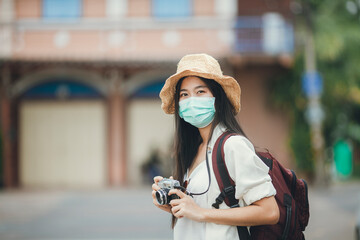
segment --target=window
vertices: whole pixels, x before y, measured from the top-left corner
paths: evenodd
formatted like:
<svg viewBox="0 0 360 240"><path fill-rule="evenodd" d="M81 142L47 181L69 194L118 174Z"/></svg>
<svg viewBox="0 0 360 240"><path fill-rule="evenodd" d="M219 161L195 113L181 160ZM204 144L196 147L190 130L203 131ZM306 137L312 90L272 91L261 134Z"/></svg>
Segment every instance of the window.
<svg viewBox="0 0 360 240"><path fill-rule="evenodd" d="M191 0L153 0L152 3L153 16L161 18L172 18L185 17L189 17L191 14Z"/></svg>
<svg viewBox="0 0 360 240"><path fill-rule="evenodd" d="M23 98L30 99L56 99L60 98L79 99L85 99L100 98L101 94L95 89L82 83L74 82L70 80L64 79L53 79L54 81L47 82L39 84L28 90L24 93Z"/></svg>
<svg viewBox="0 0 360 240"><path fill-rule="evenodd" d="M122 17L126 16L128 7L128 0L107 0L106 3L106 9L107 17L113 19L118 19Z"/></svg>
<svg viewBox="0 0 360 240"><path fill-rule="evenodd" d="M133 98L158 98L159 94L165 83L165 79L161 79L159 83L159 81L153 82L147 85L141 87L135 91L132 95Z"/></svg>
<svg viewBox="0 0 360 240"><path fill-rule="evenodd" d="M79 18L81 15L81 7L82 1L80 0L43 0L43 17L47 19L70 19Z"/></svg>

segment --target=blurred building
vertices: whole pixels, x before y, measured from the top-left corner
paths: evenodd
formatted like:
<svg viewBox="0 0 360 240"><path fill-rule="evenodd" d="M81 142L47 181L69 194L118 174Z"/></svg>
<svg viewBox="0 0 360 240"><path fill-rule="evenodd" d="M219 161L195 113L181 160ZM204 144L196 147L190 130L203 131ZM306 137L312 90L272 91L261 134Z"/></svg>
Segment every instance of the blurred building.
<svg viewBox="0 0 360 240"><path fill-rule="evenodd" d="M205 52L214 56L220 61L225 75L235 76L242 88L242 109L238 117L246 133L256 146L269 148L285 165L291 165L291 159L287 145L288 121L279 111L267 107L267 83L272 76L282 71L291 65L294 41L289 0L131 0L0 0L0 78L2 153L0 173L4 187L54 187L115 186L127 184L140 184L142 180L141 166L155 150L167 154L172 145L173 130L173 118L164 114L161 109L158 94L167 77L176 72L176 63L184 54Z"/></svg>

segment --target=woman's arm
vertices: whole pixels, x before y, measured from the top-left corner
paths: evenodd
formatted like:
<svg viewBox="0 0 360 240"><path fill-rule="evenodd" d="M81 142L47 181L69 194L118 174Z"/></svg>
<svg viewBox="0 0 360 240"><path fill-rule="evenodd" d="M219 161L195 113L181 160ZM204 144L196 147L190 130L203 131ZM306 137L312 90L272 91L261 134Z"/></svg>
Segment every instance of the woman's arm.
<svg viewBox="0 0 360 240"><path fill-rule="evenodd" d="M245 207L226 209L207 209L199 207L190 196L187 195L178 190L173 189L168 194L177 194L181 199L172 200L169 205L173 206L171 210L175 217L180 218L184 217L201 222L210 222L219 224L239 226L249 226L271 224L275 224L278 222L280 213L279 212L278 206L274 197L267 197L257 201L250 205Z"/></svg>
<svg viewBox="0 0 360 240"><path fill-rule="evenodd" d="M250 226L261 225L276 224L279 220L280 215L278 206L274 197L267 197L257 201L250 205L245 207L236 208L228 209L206 209L203 213L203 217L205 222L211 222L219 224L233 225L240 226Z"/></svg>

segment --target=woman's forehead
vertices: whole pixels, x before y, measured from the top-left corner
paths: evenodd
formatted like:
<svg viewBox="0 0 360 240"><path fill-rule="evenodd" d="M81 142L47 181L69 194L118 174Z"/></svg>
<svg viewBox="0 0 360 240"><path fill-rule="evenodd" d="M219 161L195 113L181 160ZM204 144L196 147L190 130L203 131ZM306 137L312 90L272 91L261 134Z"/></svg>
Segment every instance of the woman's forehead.
<svg viewBox="0 0 360 240"><path fill-rule="evenodd" d="M196 87L202 86L207 87L206 83L200 78L195 76L189 76L185 78L184 79L181 84L180 89L192 89Z"/></svg>

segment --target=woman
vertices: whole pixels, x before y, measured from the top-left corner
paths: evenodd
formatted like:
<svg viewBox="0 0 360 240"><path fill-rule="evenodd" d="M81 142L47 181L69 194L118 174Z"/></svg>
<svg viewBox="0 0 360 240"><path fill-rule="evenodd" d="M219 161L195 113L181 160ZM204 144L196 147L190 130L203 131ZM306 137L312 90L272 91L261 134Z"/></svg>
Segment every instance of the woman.
<svg viewBox="0 0 360 240"><path fill-rule="evenodd" d="M277 223L279 216L279 210L274 197L276 193L268 173L268 167L256 156L253 146L245 136L234 116L240 111L240 86L234 78L223 75L219 63L212 57L205 54L191 54L183 57L178 64L177 73L168 78L160 94L163 109L165 113L175 115L176 132L175 137L175 155L176 167L174 177L182 183L187 182L187 191L193 193L201 193L190 196L177 189L173 189L168 193L178 195L179 199L172 200L169 205L159 205L156 200L155 193L159 189L158 182L164 178L160 176L154 178L153 190L152 194L154 204L161 209L173 214L174 239L239 239L236 226L251 226ZM216 139L226 131L233 132L239 134L229 138L224 145L225 160L230 176L236 184L235 198L239 200L239 208L230 208L223 202L218 210L211 207L220 192L212 167L211 161L206 162L206 154L210 160Z"/></svg>

